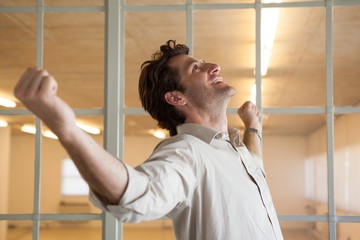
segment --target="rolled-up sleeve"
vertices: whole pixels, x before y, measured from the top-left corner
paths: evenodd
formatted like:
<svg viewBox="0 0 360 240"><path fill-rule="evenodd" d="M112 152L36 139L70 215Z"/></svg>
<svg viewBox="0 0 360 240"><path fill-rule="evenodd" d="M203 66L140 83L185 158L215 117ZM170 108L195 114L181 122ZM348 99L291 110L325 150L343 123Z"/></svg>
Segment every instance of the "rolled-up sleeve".
<svg viewBox="0 0 360 240"><path fill-rule="evenodd" d="M149 220L153 220L162 218L173 210L177 206L186 203L195 188L196 180L192 164L187 160L193 158L188 148L177 148L174 150L174 146L169 148L165 147L159 152L155 152L149 160L137 167L133 168L124 162L124 164L127 169L129 179L127 187L123 196L117 205L106 205L97 197L95 193L90 193L90 199L94 205L102 209L111 213L122 222L137 222Z"/></svg>

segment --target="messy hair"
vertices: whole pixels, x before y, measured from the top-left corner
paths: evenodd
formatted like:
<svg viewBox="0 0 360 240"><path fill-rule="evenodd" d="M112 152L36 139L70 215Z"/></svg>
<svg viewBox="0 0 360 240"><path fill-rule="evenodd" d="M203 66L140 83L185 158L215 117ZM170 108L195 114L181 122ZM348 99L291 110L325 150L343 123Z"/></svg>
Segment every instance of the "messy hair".
<svg viewBox="0 0 360 240"><path fill-rule="evenodd" d="M178 112L173 105L168 104L165 98L165 93L177 90L183 92L183 89L180 84L180 77L176 69L170 68L167 64L172 57L183 54L189 55L189 49L186 45L180 44L176 44L176 40L169 40L166 44L161 46L159 51L155 52L150 60L145 61L141 66L141 72L139 82L139 92L141 103L144 108L154 119L158 121L158 126L168 130L171 137L177 134L176 126L185 122L185 118L182 113Z"/></svg>

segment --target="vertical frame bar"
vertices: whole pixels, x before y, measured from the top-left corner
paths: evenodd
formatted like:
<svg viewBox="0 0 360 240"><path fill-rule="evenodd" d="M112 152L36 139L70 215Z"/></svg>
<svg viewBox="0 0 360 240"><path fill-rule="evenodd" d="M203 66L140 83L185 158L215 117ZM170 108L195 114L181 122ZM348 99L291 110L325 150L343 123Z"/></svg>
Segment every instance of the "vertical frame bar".
<svg viewBox="0 0 360 240"><path fill-rule="evenodd" d="M122 64L120 60L121 39L121 35L123 20L119 12L123 10L123 1L119 0L107 0L105 8L105 75L104 100L105 104L104 119L105 128L104 137L104 145L107 151L117 158L120 158L119 145L123 146L123 141L120 141L119 135L123 138L123 116L120 116L120 112L119 110L123 108L123 93L120 97L120 88L124 88L119 84L123 78L120 77L123 72L123 67L119 68ZM114 216L107 212L103 212L102 233L102 240L122 240L122 225Z"/></svg>
<svg viewBox="0 0 360 240"><path fill-rule="evenodd" d="M38 240L40 235L40 226L41 216L40 212L41 204L40 197L41 199L41 164L42 156L41 152L42 148L42 134L41 136L42 128L42 124L40 119L37 116L35 119L36 130L35 139L35 148L34 171L34 187L33 220L33 225L32 232L34 240ZM36 51L36 65L39 69L43 67L43 42L44 34L43 30L44 22L44 5L43 0L37 0L36 12L37 18L37 28Z"/></svg>
<svg viewBox="0 0 360 240"><path fill-rule="evenodd" d="M190 50L190 55L193 54L194 50L193 52L193 12L194 8L193 1L191 0L187 0L186 13L186 43Z"/></svg>
<svg viewBox="0 0 360 240"><path fill-rule="evenodd" d="M328 212L329 234L329 240L336 240L336 210L335 205L334 182L334 116L333 93L333 52L332 45L333 47L332 29L333 7L333 0L326 0L326 4L325 8L326 14L326 89L327 97L326 102L327 135L327 166L328 198Z"/></svg>
<svg viewBox="0 0 360 240"><path fill-rule="evenodd" d="M261 0L256 0L255 3L255 62L255 73L256 95L256 104L260 113L260 121L261 123L262 115L262 99L261 86L262 82L261 69L261 55L262 57L261 48L261 40L262 42L261 35L261 21L262 5Z"/></svg>

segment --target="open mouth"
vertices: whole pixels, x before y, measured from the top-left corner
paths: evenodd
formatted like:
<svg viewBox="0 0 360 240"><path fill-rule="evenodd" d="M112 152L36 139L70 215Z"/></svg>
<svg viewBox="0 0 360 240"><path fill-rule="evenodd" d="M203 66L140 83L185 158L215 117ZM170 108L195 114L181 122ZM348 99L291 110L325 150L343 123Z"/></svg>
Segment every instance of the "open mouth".
<svg viewBox="0 0 360 240"><path fill-rule="evenodd" d="M223 77L217 77L210 83L212 84L216 84L223 83L224 82L222 78Z"/></svg>

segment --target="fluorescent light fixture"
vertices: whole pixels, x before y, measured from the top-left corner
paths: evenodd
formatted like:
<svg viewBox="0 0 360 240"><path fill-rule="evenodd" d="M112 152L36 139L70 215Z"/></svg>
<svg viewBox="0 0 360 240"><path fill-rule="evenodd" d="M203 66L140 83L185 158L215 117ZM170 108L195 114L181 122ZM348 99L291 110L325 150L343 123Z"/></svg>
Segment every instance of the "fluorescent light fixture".
<svg viewBox="0 0 360 240"><path fill-rule="evenodd" d="M43 136L54 139L58 139L58 138L54 133L49 130L45 130L43 133Z"/></svg>
<svg viewBox="0 0 360 240"><path fill-rule="evenodd" d="M166 135L164 131L162 130L154 130L156 131L152 131L152 135L157 138L161 139L165 139L166 137Z"/></svg>
<svg viewBox="0 0 360 240"><path fill-rule="evenodd" d="M8 123L6 121L2 120L0 120L0 127L7 127L8 125Z"/></svg>
<svg viewBox="0 0 360 240"><path fill-rule="evenodd" d="M1 97L0 98L0 105L5 107L12 108L16 107L16 103L14 101Z"/></svg>
<svg viewBox="0 0 360 240"><path fill-rule="evenodd" d="M267 72L269 65L273 44L275 37L280 12L280 8L263 8L261 14L261 75L264 76L268 73ZM265 0L264 3L279 3L282 1L280 0Z"/></svg>
<svg viewBox="0 0 360 240"><path fill-rule="evenodd" d="M91 134L97 135L100 134L101 130L100 132L100 129L87 125L86 125L82 123L76 122L77 126L83 130Z"/></svg>
<svg viewBox="0 0 360 240"><path fill-rule="evenodd" d="M36 127L34 125L28 124L26 124L21 127L21 131L26 132L24 133L35 134L36 132ZM45 137L54 139L58 139L58 138L54 133L49 130L46 130L41 134Z"/></svg>
<svg viewBox="0 0 360 240"><path fill-rule="evenodd" d="M36 129L35 126L27 124L26 124L21 127L21 131L27 133L34 134L36 133Z"/></svg>
<svg viewBox="0 0 360 240"><path fill-rule="evenodd" d="M85 131L92 134L100 134L100 130L96 128L86 125L77 123L78 126ZM34 125L28 124L26 124L21 127L21 131L32 134L34 134L36 133L36 129ZM42 134L45 138L46 137L54 139L58 139L58 138L54 133L49 130L45 130Z"/></svg>

